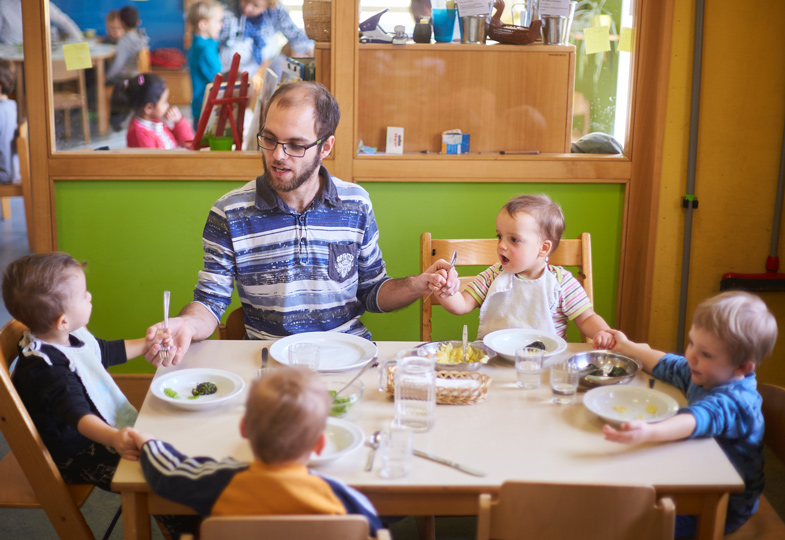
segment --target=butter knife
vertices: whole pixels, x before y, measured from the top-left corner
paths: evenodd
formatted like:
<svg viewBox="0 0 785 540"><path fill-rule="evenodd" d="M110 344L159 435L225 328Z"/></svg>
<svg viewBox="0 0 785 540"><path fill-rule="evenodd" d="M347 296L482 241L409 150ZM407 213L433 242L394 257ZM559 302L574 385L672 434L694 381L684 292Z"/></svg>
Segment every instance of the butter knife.
<svg viewBox="0 0 785 540"><path fill-rule="evenodd" d="M437 463L451 467L468 474L480 477L486 476L486 473L440 457L435 456L415 449L413 452L414 455Z"/></svg>

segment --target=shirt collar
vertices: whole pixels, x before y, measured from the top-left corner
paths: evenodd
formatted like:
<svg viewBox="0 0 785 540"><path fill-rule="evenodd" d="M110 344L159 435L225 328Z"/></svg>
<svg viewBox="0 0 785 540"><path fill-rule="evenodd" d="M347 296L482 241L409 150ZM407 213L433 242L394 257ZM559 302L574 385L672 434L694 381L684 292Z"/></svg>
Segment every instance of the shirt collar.
<svg viewBox="0 0 785 540"><path fill-rule="evenodd" d="M277 207L280 210L288 213L290 210L280 198L274 190L270 187L265 175L262 175L256 178L256 206L262 210L271 210ZM319 172L319 176L322 186L311 205L315 208L321 205L327 204L332 207L340 207L341 201L331 175L322 164Z"/></svg>

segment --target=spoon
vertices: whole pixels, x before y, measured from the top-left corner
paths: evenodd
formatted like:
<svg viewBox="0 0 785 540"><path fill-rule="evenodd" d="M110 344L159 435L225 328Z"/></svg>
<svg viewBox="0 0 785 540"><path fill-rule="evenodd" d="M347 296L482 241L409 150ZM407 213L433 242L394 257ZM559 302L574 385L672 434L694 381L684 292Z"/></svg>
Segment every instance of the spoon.
<svg viewBox="0 0 785 540"><path fill-rule="evenodd" d="M468 345L468 327L469 326L465 325L463 327L462 337L463 359L464 364L466 362L466 358Z"/></svg>
<svg viewBox="0 0 785 540"><path fill-rule="evenodd" d="M170 291L164 291L163 295L164 303L164 332L168 331L168 322L170 299ZM169 346L162 345L159 352L160 357L164 365L167 363L169 354Z"/></svg>
<svg viewBox="0 0 785 540"><path fill-rule="evenodd" d="M381 435L382 431L375 431L371 436L369 441L369 445L371 448L364 470L368 472L372 471L376 451L380 445Z"/></svg>
<svg viewBox="0 0 785 540"><path fill-rule="evenodd" d="M454 250L451 261L450 266L447 272L448 277L449 277L449 273L455 266L457 259L457 250ZM424 298L427 299L433 294L433 290Z"/></svg>
<svg viewBox="0 0 785 540"><path fill-rule="evenodd" d="M377 357L375 355L360 371L333 395L333 403L337 400L339 395L348 388L368 369L374 366Z"/></svg>

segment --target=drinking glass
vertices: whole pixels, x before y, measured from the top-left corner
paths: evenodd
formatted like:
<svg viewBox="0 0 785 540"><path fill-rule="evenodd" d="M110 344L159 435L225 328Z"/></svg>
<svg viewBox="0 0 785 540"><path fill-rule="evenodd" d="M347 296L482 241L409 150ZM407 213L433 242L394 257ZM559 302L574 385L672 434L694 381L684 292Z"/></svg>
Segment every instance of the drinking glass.
<svg viewBox="0 0 785 540"><path fill-rule="evenodd" d="M434 40L437 42L452 42L455 24L456 11L454 0L434 0L432 10L432 21Z"/></svg>
<svg viewBox="0 0 785 540"><path fill-rule="evenodd" d="M519 388L526 389L534 389L539 388L542 370L544 353L541 349L532 347L521 347L516 350L515 355L516 383Z"/></svg>
<svg viewBox="0 0 785 540"><path fill-rule="evenodd" d="M380 475L385 478L397 478L405 476L411 472L413 453L413 430L409 427L394 421L389 428L383 432L380 445L381 457L381 464Z"/></svg>
<svg viewBox="0 0 785 540"><path fill-rule="evenodd" d="M429 431L433 426L435 421L436 387L435 361L433 357L428 357L414 349L407 349L398 353L397 359L384 361L380 364L380 392L386 389L387 366L392 363L397 363L394 381L395 422L409 427L418 432Z"/></svg>
<svg viewBox="0 0 785 540"><path fill-rule="evenodd" d="M567 405L574 402L579 382L580 371L576 365L567 361L551 366L550 382L552 390L552 399L553 403L561 405Z"/></svg>
<svg viewBox="0 0 785 540"><path fill-rule="evenodd" d="M299 365L304 366L313 371L317 371L319 363L319 348L316 344L302 342L304 343L295 343L289 347L289 355L290 365L295 366Z"/></svg>

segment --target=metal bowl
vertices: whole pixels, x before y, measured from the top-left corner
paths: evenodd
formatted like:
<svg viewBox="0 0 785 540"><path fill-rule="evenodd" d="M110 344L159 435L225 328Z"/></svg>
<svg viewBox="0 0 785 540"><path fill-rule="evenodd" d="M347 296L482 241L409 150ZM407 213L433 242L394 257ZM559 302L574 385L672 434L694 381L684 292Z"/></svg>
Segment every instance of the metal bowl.
<svg viewBox="0 0 785 540"><path fill-rule="evenodd" d="M416 348L418 352L427 356L436 358L442 344L449 344L458 349L462 349L462 342L459 340L450 340L448 341L441 341L426 343ZM463 362L456 364L440 363L437 358L435 366L437 371L473 371L478 370L484 363L479 361L473 362ZM494 352L484 345L482 341L469 342L469 350L473 350L482 355L483 354L489 357L493 356Z"/></svg>
<svg viewBox="0 0 785 540"><path fill-rule="evenodd" d="M638 360L621 354L606 350L596 350L577 353L568 360L581 370L580 385L587 388L591 388L599 386L618 384L626 384L635 377L641 366ZM588 367L592 364L601 370L604 366L618 367L625 370L625 375L619 376L604 376L600 370L599 374L595 371Z"/></svg>

